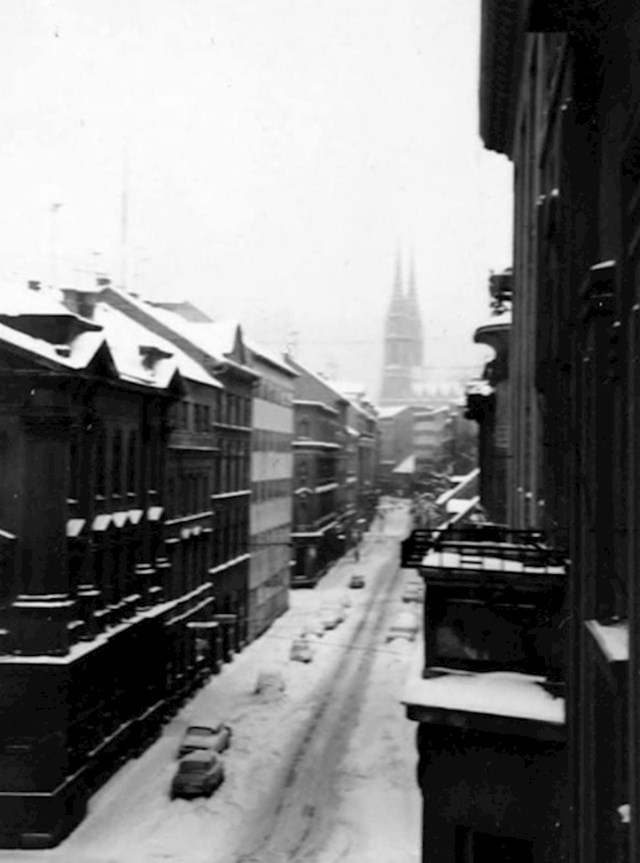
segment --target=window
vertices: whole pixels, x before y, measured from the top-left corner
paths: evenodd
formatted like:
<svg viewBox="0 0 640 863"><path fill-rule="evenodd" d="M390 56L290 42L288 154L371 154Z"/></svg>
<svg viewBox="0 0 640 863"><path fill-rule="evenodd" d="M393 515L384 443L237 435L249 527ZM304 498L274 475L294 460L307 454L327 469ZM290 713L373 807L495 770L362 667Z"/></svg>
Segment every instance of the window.
<svg viewBox="0 0 640 863"><path fill-rule="evenodd" d="M183 429L187 429L189 426L189 404L186 402L182 402L180 406L180 427Z"/></svg>
<svg viewBox="0 0 640 863"><path fill-rule="evenodd" d="M119 428L114 431L112 442L112 462L111 466L112 478L112 494L120 496L122 492L123 468L122 460L123 458L122 433Z"/></svg>
<svg viewBox="0 0 640 863"><path fill-rule="evenodd" d="M68 497L73 500L78 500L82 486L81 477L81 450L80 437L79 433L74 431L71 436L69 455L69 474Z"/></svg>
<svg viewBox="0 0 640 863"><path fill-rule="evenodd" d="M96 435L95 458L96 494L104 497L106 493L106 433L104 428L98 428Z"/></svg>
<svg viewBox="0 0 640 863"><path fill-rule="evenodd" d="M129 433L127 463L127 471L126 475L127 489L129 493L135 494L137 489L137 448L137 432L133 431Z"/></svg>

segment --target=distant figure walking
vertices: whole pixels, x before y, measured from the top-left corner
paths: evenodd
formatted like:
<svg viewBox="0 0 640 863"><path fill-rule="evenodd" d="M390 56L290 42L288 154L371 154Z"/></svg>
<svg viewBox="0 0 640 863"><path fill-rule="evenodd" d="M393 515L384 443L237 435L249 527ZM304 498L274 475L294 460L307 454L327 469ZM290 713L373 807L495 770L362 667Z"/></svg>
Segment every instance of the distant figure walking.
<svg viewBox="0 0 640 863"><path fill-rule="evenodd" d="M359 547L356 545L354 549L354 557L356 562L359 562L360 556Z"/></svg>

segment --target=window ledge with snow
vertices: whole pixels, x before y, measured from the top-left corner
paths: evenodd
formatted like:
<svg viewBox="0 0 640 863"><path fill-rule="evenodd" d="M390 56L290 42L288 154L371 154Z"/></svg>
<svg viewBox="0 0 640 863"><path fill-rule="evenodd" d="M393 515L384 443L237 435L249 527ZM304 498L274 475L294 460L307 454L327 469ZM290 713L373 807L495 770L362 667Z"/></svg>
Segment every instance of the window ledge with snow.
<svg viewBox="0 0 640 863"><path fill-rule="evenodd" d="M407 709L407 717L415 721L474 728L564 740L565 702L563 697L553 695L544 685L548 683L544 677L506 671L477 673L446 669L431 669L431 676L427 677L414 673L408 680L402 700Z"/></svg>

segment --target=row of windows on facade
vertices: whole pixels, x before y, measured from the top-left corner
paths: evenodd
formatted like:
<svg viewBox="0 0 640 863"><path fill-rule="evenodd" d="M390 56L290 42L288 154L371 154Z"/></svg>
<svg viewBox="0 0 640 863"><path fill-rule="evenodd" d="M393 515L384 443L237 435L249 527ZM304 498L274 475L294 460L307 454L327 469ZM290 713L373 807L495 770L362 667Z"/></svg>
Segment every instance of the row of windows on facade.
<svg viewBox="0 0 640 863"><path fill-rule="evenodd" d="M291 497L293 490L293 482L289 477L284 479L268 480L258 481L251 483L252 503L262 503L276 498L285 497Z"/></svg>
<svg viewBox="0 0 640 863"><path fill-rule="evenodd" d="M313 429L313 433L318 439L326 441L335 441L341 435L338 435L338 423L334 420L319 418L315 424L312 424L308 417L302 417L297 424L297 429L298 437L303 438L309 438Z"/></svg>
<svg viewBox="0 0 640 863"><path fill-rule="evenodd" d="M217 512L215 520L215 528L213 536L213 566L218 566L232 559L236 558L249 552L249 520L248 507L245 500L224 506Z"/></svg>
<svg viewBox="0 0 640 863"><path fill-rule="evenodd" d="M298 527L303 528L323 519L328 516L337 513L335 490L326 494L317 496L314 502L305 498L298 498L296 505L296 518Z"/></svg>
<svg viewBox="0 0 640 863"><path fill-rule="evenodd" d="M290 452L293 437L290 433L253 429L252 434L252 450L258 452Z"/></svg>
<svg viewBox="0 0 640 863"><path fill-rule="evenodd" d="M192 474L176 477L169 477L167 481L167 488L166 511L169 518L187 514L209 511L212 507L210 496L211 492L210 476L206 473Z"/></svg>
<svg viewBox="0 0 640 863"><path fill-rule="evenodd" d="M192 402L185 400L173 404L170 411L170 417L173 427L181 430L198 431L204 432L210 430L213 425L217 424L249 427L251 423L251 402L249 398L228 393L222 393L212 389L208 404Z"/></svg>
<svg viewBox="0 0 640 863"><path fill-rule="evenodd" d="M261 379L255 391L256 397L260 399L284 406L292 406L294 395L292 388L285 387L263 379Z"/></svg>
<svg viewBox="0 0 640 863"><path fill-rule="evenodd" d="M332 481L337 479L337 461L335 457L315 459L316 476L318 481ZM305 458L298 461L296 468L296 473L299 481L305 482L311 477L311 465Z"/></svg>
<svg viewBox="0 0 640 863"><path fill-rule="evenodd" d="M134 495L138 489L139 472L141 464L140 439L138 432L134 430L126 432L120 429L110 430L102 426L94 430L95 438L76 436L71 440L69 450L69 497L74 500L79 500L83 490L90 489L91 483L87 482L87 472L93 472L95 479L95 496L104 497L109 494L115 497L129 494ZM157 463L158 448L157 442L152 439L145 443L145 459L150 471L147 481L148 487L155 487L159 477L159 467Z"/></svg>
<svg viewBox="0 0 640 863"><path fill-rule="evenodd" d="M250 477L248 460L239 458L228 458L224 457L214 460L209 470L176 477L169 477L167 483L167 513L173 517L207 511L212 508L211 495L249 489Z"/></svg>

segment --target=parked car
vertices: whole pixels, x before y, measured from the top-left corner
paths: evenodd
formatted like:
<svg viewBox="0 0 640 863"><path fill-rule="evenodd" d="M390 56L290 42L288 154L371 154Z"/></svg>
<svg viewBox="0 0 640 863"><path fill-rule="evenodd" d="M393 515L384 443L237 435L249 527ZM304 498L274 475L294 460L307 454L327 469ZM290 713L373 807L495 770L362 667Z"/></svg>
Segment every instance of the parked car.
<svg viewBox="0 0 640 863"><path fill-rule="evenodd" d="M209 796L221 785L224 779L224 768L221 758L216 752L209 750L198 750L186 754L179 762L177 771L172 780L170 795L171 799L182 797Z"/></svg>
<svg viewBox="0 0 640 863"><path fill-rule="evenodd" d="M392 623L387 635L387 641L391 641L395 639L405 639L409 641L413 641L417 635L418 629L418 621L416 617L412 612L402 611L397 614Z"/></svg>
<svg viewBox="0 0 640 863"><path fill-rule="evenodd" d="M411 582L405 585L402 596L402 600L405 602L422 602L424 594L424 590L421 584Z"/></svg>
<svg viewBox="0 0 640 863"><path fill-rule="evenodd" d="M230 726L218 721L208 725L191 725L186 729L177 752L177 757L179 758L191 752L199 750L207 750L215 752L221 752L227 749L230 744L232 732Z"/></svg>
<svg viewBox="0 0 640 863"><path fill-rule="evenodd" d="M293 640L290 651L290 660L308 663L313 660L313 650L306 636L299 636Z"/></svg>
<svg viewBox="0 0 640 863"><path fill-rule="evenodd" d="M349 588L356 589L360 589L365 587L365 579L363 575L359 574L355 574L350 577L349 583Z"/></svg>
<svg viewBox="0 0 640 863"><path fill-rule="evenodd" d="M337 606L326 606L320 609L319 617L320 621L326 630L330 630L336 628L345 619L343 607Z"/></svg>

